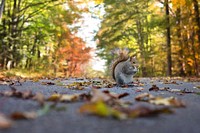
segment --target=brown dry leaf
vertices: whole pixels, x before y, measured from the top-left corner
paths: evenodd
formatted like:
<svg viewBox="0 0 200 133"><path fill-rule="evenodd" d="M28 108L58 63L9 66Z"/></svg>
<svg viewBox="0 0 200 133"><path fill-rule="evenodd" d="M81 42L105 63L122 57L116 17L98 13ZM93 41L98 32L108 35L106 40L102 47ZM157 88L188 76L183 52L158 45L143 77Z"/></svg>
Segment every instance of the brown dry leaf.
<svg viewBox="0 0 200 133"><path fill-rule="evenodd" d="M0 85L9 85L9 83L5 81L0 81Z"/></svg>
<svg viewBox="0 0 200 133"><path fill-rule="evenodd" d="M11 86L10 85L11 88L12 89L7 91L1 92L1 95L9 97L15 97L19 98L28 99L32 98L35 96L31 93L33 92L29 90L23 91L18 91L15 87Z"/></svg>
<svg viewBox="0 0 200 133"><path fill-rule="evenodd" d="M13 91L3 91L5 92L1 92L1 95L9 97L13 95Z"/></svg>
<svg viewBox="0 0 200 133"><path fill-rule="evenodd" d="M82 113L90 114L99 116L104 117L112 117L118 119L124 119L140 117L148 116L157 115L164 113L174 113L167 107L158 107L160 108L153 106L155 107L150 106L142 105L144 104L139 104L133 107L133 108L128 107L124 107L118 106L117 108L109 105L102 101L96 101L98 102L91 103L87 103L83 105L79 108L79 112Z"/></svg>
<svg viewBox="0 0 200 133"><path fill-rule="evenodd" d="M158 91L159 89L160 88L155 85L151 85L153 86L150 88L149 87L149 91Z"/></svg>
<svg viewBox="0 0 200 133"><path fill-rule="evenodd" d="M135 100L139 101L143 101L158 105L162 105L176 107L185 107L185 103L184 103L180 100L176 99L178 98L173 97L169 97L165 98L157 96L157 97L154 96L148 93L145 93L141 94L135 97Z"/></svg>
<svg viewBox="0 0 200 133"><path fill-rule="evenodd" d="M55 85L55 83L51 82L41 82L42 85Z"/></svg>
<svg viewBox="0 0 200 133"><path fill-rule="evenodd" d="M90 93L83 93L79 95L80 100L89 101L91 100L92 96Z"/></svg>
<svg viewBox="0 0 200 133"><path fill-rule="evenodd" d="M86 89L84 88L88 86L92 83L88 82L73 82L75 83L68 84L66 87L73 90L81 90Z"/></svg>
<svg viewBox="0 0 200 133"><path fill-rule="evenodd" d="M3 96L14 97L22 98L23 95L22 92L16 90L18 89L14 88L16 87L10 86L11 90L2 92L2 94Z"/></svg>
<svg viewBox="0 0 200 133"><path fill-rule="evenodd" d="M149 101L151 103L158 105L172 106L175 107L185 107L185 103L184 103L180 100L176 99L178 98L173 97L169 97L165 98L161 97L156 97L156 98Z"/></svg>
<svg viewBox="0 0 200 133"><path fill-rule="evenodd" d="M162 83L165 84L174 84L179 85L176 81L168 80L166 80Z"/></svg>
<svg viewBox="0 0 200 133"><path fill-rule="evenodd" d="M135 98L135 100L140 101L149 101L149 100L154 98L154 96L148 93L144 93L137 95Z"/></svg>
<svg viewBox="0 0 200 133"><path fill-rule="evenodd" d="M136 105L132 108L130 108L126 109L126 111L129 117L131 118L140 117L149 116L156 115L164 113L173 113L172 110L168 109L170 108L164 107L158 107L160 108L156 107L153 107L141 104L137 104L139 105Z"/></svg>
<svg viewBox="0 0 200 133"><path fill-rule="evenodd" d="M22 98L27 99L31 98L35 95L33 95L31 90L28 90L20 93L22 93Z"/></svg>
<svg viewBox="0 0 200 133"><path fill-rule="evenodd" d="M36 100L42 107L44 105L45 99L44 95L41 93L40 92L36 93L36 94L33 98L33 100Z"/></svg>
<svg viewBox="0 0 200 133"><path fill-rule="evenodd" d="M4 115L5 114L0 113L0 129L10 128L11 127L13 122Z"/></svg>
<svg viewBox="0 0 200 133"><path fill-rule="evenodd" d="M109 90L104 90L106 91L102 91L105 93L109 96L116 99L119 99L129 95L130 94L126 92L124 93L118 94L113 92L107 91Z"/></svg>
<svg viewBox="0 0 200 133"><path fill-rule="evenodd" d="M37 118L37 113L35 112L15 112L13 113L12 113L10 117L15 120L26 119L33 119Z"/></svg>
<svg viewBox="0 0 200 133"><path fill-rule="evenodd" d="M96 89L92 89L92 97L91 102L103 101L107 101L111 99L111 97L101 91Z"/></svg>
<svg viewBox="0 0 200 133"><path fill-rule="evenodd" d="M160 88L161 91L167 91L173 93L184 94L188 93L186 94L191 93L197 93L193 91L185 88L185 89L182 90L178 89L171 89L168 87L163 87L165 88Z"/></svg>
<svg viewBox="0 0 200 133"><path fill-rule="evenodd" d="M72 95L64 94L65 95L61 95L60 100L62 102L68 102L77 101L79 97L80 96L76 94Z"/></svg>
<svg viewBox="0 0 200 133"><path fill-rule="evenodd" d="M178 98L173 97L169 97L165 98L161 97L157 97L154 99L149 100L149 104L150 103L158 105L172 106L175 107L185 107L185 103L184 103L180 100L176 99Z"/></svg>

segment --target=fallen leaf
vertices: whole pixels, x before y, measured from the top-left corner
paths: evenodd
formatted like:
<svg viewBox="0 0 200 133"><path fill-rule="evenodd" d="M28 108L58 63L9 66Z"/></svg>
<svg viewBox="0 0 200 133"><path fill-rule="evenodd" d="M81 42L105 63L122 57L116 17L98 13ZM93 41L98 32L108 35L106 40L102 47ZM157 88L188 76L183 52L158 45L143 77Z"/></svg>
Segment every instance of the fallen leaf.
<svg viewBox="0 0 200 133"><path fill-rule="evenodd" d="M33 95L31 90L27 90L20 93L22 93L22 98L24 99L28 99L33 97L35 95Z"/></svg>
<svg viewBox="0 0 200 133"><path fill-rule="evenodd" d="M54 93L56 94L52 94L48 99L47 97L47 101L59 101L61 96L61 94Z"/></svg>
<svg viewBox="0 0 200 133"><path fill-rule="evenodd" d="M103 91L104 93L113 98L118 99L122 98L129 95L130 94L126 92L124 93L119 94L112 92L111 92L107 90Z"/></svg>
<svg viewBox="0 0 200 133"><path fill-rule="evenodd" d="M65 86L68 88L74 90L81 90L86 89L84 88L88 86L92 84L89 82L75 82L67 85Z"/></svg>
<svg viewBox="0 0 200 133"><path fill-rule="evenodd" d="M200 86L195 86L194 88L200 89Z"/></svg>
<svg viewBox="0 0 200 133"><path fill-rule="evenodd" d="M79 100L79 96L81 95L77 94L69 94L71 95L67 94L59 94L55 93L57 94L52 94L48 99L47 97L47 101L62 102L71 102Z"/></svg>
<svg viewBox="0 0 200 133"><path fill-rule="evenodd" d="M145 93L141 94L135 97L135 100L139 101L143 101L158 105L162 105L176 107L185 107L185 103L178 99L174 97L168 97L164 98L159 96L156 97L148 93Z"/></svg>
<svg viewBox="0 0 200 133"><path fill-rule="evenodd" d="M36 100L42 107L44 105L45 99L44 95L42 93L38 92L39 93L35 93L37 94L31 99Z"/></svg>
<svg viewBox="0 0 200 133"><path fill-rule="evenodd" d="M176 81L166 80L162 83L167 84L174 84L179 85Z"/></svg>
<svg viewBox="0 0 200 133"><path fill-rule="evenodd" d="M10 128L12 126L13 122L3 114L1 112L0 115L0 129Z"/></svg>
<svg viewBox="0 0 200 133"><path fill-rule="evenodd" d="M79 112L81 113L85 113L95 115L102 117L113 117L119 119L124 119L126 118L126 114L123 113L112 108L107 105L106 104L105 102L101 101L96 101L98 102L88 103L87 103L83 105L79 108Z"/></svg>
<svg viewBox="0 0 200 133"><path fill-rule="evenodd" d="M149 87L149 91L158 91L159 89L160 88L155 85L151 85L153 86L150 88Z"/></svg>
<svg viewBox="0 0 200 133"><path fill-rule="evenodd" d="M154 98L154 96L148 93L144 93L137 95L135 98L135 100L140 101L149 101L149 100Z"/></svg>
<svg viewBox="0 0 200 133"><path fill-rule="evenodd" d="M185 105L182 101L177 99L178 98L173 97L169 97L165 98L161 97L157 97L148 101L150 102L148 103L152 103L158 105L172 106L175 107L185 107Z"/></svg>
<svg viewBox="0 0 200 133"><path fill-rule="evenodd" d="M92 97L93 96L89 93L81 93L83 94L79 94L80 101L81 100L86 101L90 101Z"/></svg>
<svg viewBox="0 0 200 133"><path fill-rule="evenodd" d="M102 117L110 117L122 120L123 119L134 118L147 116L158 115L164 113L172 113L174 112L167 107L154 107L148 106L141 104L139 104L131 108L130 107L126 108L122 107L115 108L106 104L106 103L102 101L98 101L98 102L91 103L87 103L83 105L79 108L79 112L82 113L90 114L95 115Z"/></svg>
<svg viewBox="0 0 200 133"><path fill-rule="evenodd" d="M42 85L55 85L55 83L51 82L41 82Z"/></svg>
<svg viewBox="0 0 200 133"><path fill-rule="evenodd" d="M62 95L61 94L60 101L63 102L68 102L77 101L79 97L79 95L75 94L71 95L66 94Z"/></svg>
<svg viewBox="0 0 200 133"><path fill-rule="evenodd" d="M111 97L101 91L96 89L92 89L92 97L91 102L103 101L107 101L111 99Z"/></svg>
<svg viewBox="0 0 200 133"><path fill-rule="evenodd" d="M0 81L0 85L9 85L9 83L5 81Z"/></svg>
<svg viewBox="0 0 200 133"><path fill-rule="evenodd" d="M15 120L28 119L33 119L37 118L37 113L35 112L15 112L13 113L12 113L10 117Z"/></svg>
<svg viewBox="0 0 200 133"><path fill-rule="evenodd" d="M10 85L11 90L6 90L8 91L1 92L1 95L9 97L14 97L26 99L29 99L34 97L34 94L31 93L33 92L29 90L23 91L18 91L15 87L11 86Z"/></svg>
<svg viewBox="0 0 200 133"><path fill-rule="evenodd" d="M129 118L130 116L130 118L141 117L147 116L158 115L164 113L172 113L174 112L167 107L153 107L141 104L137 104L139 105L136 105L132 108L128 108L126 112L127 112Z"/></svg>

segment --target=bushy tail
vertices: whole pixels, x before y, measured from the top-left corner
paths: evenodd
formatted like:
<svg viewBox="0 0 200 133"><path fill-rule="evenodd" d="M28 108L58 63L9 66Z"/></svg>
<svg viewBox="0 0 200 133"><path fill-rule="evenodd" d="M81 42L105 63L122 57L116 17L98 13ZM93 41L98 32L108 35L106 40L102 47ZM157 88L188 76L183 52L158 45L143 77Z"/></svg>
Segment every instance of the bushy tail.
<svg viewBox="0 0 200 133"><path fill-rule="evenodd" d="M129 55L127 54L129 54L129 50L126 48L122 49L115 49L113 52L113 53L118 55L119 56L115 59L114 60L112 64L111 69L112 78L115 80L115 73L114 72L117 65L118 64L121 62L127 61L129 59Z"/></svg>

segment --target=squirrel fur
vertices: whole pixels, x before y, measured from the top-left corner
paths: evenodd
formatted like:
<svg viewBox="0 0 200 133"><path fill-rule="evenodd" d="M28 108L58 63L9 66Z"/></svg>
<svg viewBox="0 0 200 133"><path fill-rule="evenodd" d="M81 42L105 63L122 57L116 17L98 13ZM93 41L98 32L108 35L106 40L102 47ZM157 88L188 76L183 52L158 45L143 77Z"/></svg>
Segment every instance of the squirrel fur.
<svg viewBox="0 0 200 133"><path fill-rule="evenodd" d="M136 63L136 58L132 56L131 57L128 55L128 51L126 50L119 50L118 53L118 57L114 62L112 65L112 76L114 80L115 80L117 84L121 85L128 84L132 82L133 82L133 77L137 72L138 70L136 66L137 66Z"/></svg>

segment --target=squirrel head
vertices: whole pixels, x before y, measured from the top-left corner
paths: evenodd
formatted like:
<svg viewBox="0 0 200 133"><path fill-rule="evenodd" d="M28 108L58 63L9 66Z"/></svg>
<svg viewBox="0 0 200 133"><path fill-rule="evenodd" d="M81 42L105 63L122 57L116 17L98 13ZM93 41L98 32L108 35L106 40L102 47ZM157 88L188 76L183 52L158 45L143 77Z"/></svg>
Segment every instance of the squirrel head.
<svg viewBox="0 0 200 133"><path fill-rule="evenodd" d="M136 57L137 56L133 56L129 57L129 60L133 66L138 67L138 63Z"/></svg>

